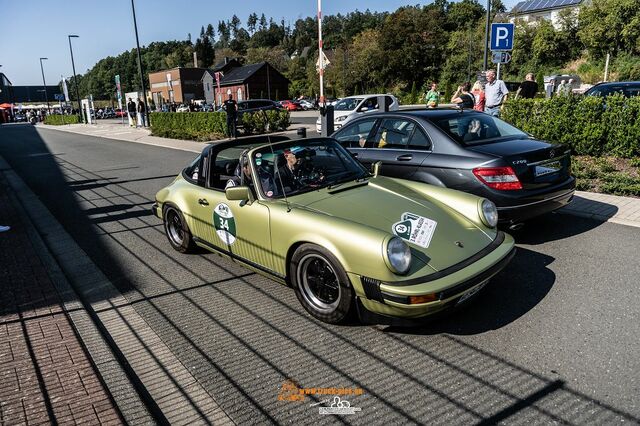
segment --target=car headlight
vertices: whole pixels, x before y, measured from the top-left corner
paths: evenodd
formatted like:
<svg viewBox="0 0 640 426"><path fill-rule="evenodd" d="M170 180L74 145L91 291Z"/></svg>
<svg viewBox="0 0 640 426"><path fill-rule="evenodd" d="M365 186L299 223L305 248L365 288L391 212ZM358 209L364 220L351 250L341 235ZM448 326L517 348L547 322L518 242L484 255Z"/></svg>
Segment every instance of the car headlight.
<svg viewBox="0 0 640 426"><path fill-rule="evenodd" d="M409 247L400 237L392 237L387 244L387 257L389 264L394 272L401 274L407 273L411 264L411 252Z"/></svg>
<svg viewBox="0 0 640 426"><path fill-rule="evenodd" d="M346 120L347 118L346 114L345 116L340 116L335 119L336 122L341 122Z"/></svg>
<svg viewBox="0 0 640 426"><path fill-rule="evenodd" d="M492 228L497 226L498 220L498 212L496 207L494 203L487 199L484 199L481 204L481 210L480 214L482 222L486 225Z"/></svg>

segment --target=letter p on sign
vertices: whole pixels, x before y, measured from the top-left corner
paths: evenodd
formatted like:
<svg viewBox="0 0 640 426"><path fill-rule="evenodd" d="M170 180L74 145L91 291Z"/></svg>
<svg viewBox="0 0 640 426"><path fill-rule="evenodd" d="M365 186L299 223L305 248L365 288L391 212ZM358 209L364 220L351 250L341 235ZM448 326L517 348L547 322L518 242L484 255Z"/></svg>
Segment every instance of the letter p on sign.
<svg viewBox="0 0 640 426"><path fill-rule="evenodd" d="M491 29L491 43L490 50L494 51L509 50L513 50L514 27L514 23L493 23Z"/></svg>

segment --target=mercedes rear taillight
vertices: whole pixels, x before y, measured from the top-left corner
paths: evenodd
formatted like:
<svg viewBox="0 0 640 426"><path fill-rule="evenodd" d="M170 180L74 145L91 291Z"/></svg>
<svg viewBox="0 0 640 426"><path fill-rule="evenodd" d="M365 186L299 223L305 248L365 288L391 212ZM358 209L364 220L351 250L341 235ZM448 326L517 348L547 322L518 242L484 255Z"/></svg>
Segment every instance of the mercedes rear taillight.
<svg viewBox="0 0 640 426"><path fill-rule="evenodd" d="M522 185L512 167L481 167L473 169L473 174L484 184L491 188L499 190L517 190L522 189Z"/></svg>

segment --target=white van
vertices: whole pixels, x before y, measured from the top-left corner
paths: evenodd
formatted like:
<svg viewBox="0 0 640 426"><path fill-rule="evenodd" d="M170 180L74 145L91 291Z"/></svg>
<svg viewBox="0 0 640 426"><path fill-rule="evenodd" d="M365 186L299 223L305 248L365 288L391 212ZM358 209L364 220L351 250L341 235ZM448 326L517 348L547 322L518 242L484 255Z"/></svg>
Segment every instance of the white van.
<svg viewBox="0 0 640 426"><path fill-rule="evenodd" d="M399 108L399 102L395 96L386 94L374 94L372 95L360 95L347 97L340 100L334 105L334 130L338 129L351 120L364 114L379 111L378 104L378 96L384 96L389 111L397 111ZM317 132L321 134L321 117L319 117L316 123Z"/></svg>

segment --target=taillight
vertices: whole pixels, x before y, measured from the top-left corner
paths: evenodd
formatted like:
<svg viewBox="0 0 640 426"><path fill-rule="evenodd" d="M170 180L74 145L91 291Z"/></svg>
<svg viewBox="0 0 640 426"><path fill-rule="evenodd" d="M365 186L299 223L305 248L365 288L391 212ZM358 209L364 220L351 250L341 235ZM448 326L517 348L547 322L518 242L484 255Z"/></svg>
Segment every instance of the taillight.
<svg viewBox="0 0 640 426"><path fill-rule="evenodd" d="M517 190L522 189L522 185L512 167L494 167L486 168L482 167L473 169L473 174L483 183L491 188L499 190Z"/></svg>

